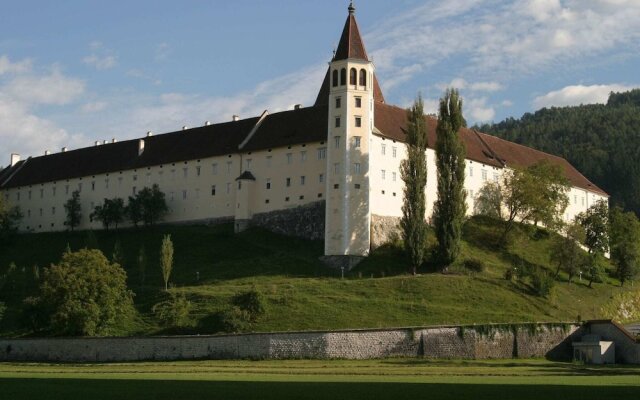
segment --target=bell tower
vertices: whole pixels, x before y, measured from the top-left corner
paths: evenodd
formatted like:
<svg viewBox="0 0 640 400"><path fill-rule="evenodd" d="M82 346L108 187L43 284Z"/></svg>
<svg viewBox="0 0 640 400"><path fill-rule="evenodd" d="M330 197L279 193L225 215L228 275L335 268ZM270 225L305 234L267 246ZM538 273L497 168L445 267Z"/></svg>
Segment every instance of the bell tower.
<svg viewBox="0 0 640 400"><path fill-rule="evenodd" d="M374 67L367 54L355 18L355 8L350 4L349 13L339 43L329 67L328 76L324 83L330 87L325 92L328 98L327 176L326 186L325 256L347 256L349 260L368 255L370 247L369 166L369 149L374 120L374 92L379 91L374 74Z"/></svg>

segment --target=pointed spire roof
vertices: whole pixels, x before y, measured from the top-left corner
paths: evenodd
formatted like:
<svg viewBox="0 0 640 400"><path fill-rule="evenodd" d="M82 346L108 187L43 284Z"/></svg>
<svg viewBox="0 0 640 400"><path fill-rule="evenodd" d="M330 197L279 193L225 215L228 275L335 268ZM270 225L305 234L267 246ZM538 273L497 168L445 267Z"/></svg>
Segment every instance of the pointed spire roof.
<svg viewBox="0 0 640 400"><path fill-rule="evenodd" d="M342 60L350 58L369 61L359 30L355 17L355 9L352 2L348 7L349 12L335 55L334 60Z"/></svg>

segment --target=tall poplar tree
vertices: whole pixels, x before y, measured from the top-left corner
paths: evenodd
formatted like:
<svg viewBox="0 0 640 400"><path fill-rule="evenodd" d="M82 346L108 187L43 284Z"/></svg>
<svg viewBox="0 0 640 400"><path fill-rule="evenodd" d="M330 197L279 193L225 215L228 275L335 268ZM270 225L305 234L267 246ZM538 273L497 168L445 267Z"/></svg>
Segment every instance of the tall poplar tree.
<svg viewBox="0 0 640 400"><path fill-rule="evenodd" d="M419 95L414 104L407 112L407 158L401 161L401 177L404 183L404 198L402 208L403 215L400 223L405 250L409 257L414 276L419 266L425 261L426 250L427 224L425 220L426 202L425 190L427 179L426 153L427 145L427 128L424 116L422 97Z"/></svg>
<svg viewBox="0 0 640 400"><path fill-rule="evenodd" d="M440 99L439 116L436 132L436 156L438 197L434 206L433 221L438 243L436 254L438 261L445 268L456 260L460 252L463 222L466 214L466 192L464 188L465 170L465 148L459 136L458 131L464 124L462 113L462 102L456 89L447 89L443 98Z"/></svg>

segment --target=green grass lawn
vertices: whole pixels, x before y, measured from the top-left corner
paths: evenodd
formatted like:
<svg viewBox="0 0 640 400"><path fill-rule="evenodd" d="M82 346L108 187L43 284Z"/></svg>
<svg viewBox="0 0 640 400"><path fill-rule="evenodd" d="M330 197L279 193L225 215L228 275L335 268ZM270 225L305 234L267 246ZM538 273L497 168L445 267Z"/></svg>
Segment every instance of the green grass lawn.
<svg viewBox="0 0 640 400"><path fill-rule="evenodd" d="M291 360L287 361L208 361L114 364L46 364L0 363L0 388L3 398L15 400L39 398L54 399L326 399L418 399L564 399L637 399L640 395L640 366L590 366L534 360L457 361L410 359L388 359L360 361Z"/></svg>
<svg viewBox="0 0 640 400"><path fill-rule="evenodd" d="M280 236L256 228L235 236L231 225L211 226L160 226L148 229L95 232L98 247L110 258L117 239L122 245L129 286L135 293L134 302L139 315L132 321L124 321L119 331L120 335L175 333L214 333L219 331L216 315L230 305L231 298L238 293L254 288L263 293L267 314L248 326L244 331L311 330L505 322L570 321L602 317L600 309L615 294L629 289L620 287L615 279L607 277L604 283L596 283L589 289L585 281L568 284L563 274L548 298L536 297L526 282L504 280L504 272L513 266L528 265L554 270L548 259L549 234L529 227L503 250L493 244L498 231L495 221L473 218L465 225L462 260L469 258L481 259L486 267L482 273L470 274L459 265L452 266L450 274L434 273L426 266L417 277L410 276L403 254L396 246L386 246L376 251L341 280L339 271L327 269L318 259L322 254L324 243ZM86 231L18 235L11 244L0 250L0 275L12 261L25 277L33 276L33 266L45 267L58 261L67 244L74 250L84 247L90 240ZM160 326L150 311L153 305L165 298L159 266L159 250L163 234L171 233L175 248L175 266L170 280L174 291L183 293L193 304L194 327L178 330ZM32 334L20 321L22 299L35 293L35 281L27 279L27 283L7 285L2 289L9 298L6 315L0 323L0 336L21 336ZM145 248L149 260L144 274L138 268L136 258L141 247Z"/></svg>

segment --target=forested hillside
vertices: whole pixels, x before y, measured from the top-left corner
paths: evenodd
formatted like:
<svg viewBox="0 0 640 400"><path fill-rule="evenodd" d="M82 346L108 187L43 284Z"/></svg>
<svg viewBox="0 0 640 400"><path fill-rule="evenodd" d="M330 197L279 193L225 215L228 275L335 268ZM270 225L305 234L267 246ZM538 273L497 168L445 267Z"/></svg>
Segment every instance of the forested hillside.
<svg viewBox="0 0 640 400"><path fill-rule="evenodd" d="M509 118L499 123L476 126L478 130L488 133L550 153L562 156L570 162L588 178L611 195L612 204L620 205L640 215L640 88L624 93L612 93L606 105L598 104L556 108L544 108L532 114L527 112L519 119Z"/></svg>

